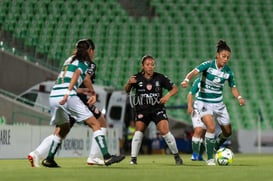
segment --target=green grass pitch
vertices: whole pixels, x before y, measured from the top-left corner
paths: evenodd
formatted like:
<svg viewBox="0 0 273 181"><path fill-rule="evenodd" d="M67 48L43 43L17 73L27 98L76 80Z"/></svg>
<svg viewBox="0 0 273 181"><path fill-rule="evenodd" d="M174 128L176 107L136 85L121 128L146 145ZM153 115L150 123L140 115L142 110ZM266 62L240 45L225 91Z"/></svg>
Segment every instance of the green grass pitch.
<svg viewBox="0 0 273 181"><path fill-rule="evenodd" d="M85 162L87 158L56 158L57 163L62 167L60 168L47 168L43 167L39 168L31 168L27 159L20 159L0 160L0 177L1 181L60 181L139 181L186 181L184 180L193 181L197 180L212 181L255 181L259 180L266 181L273 181L273 154L235 154L233 164L229 166L208 166L203 162L198 161L194 162L189 159L191 155L185 154L181 154L184 161L183 166L175 166L173 157L170 155L140 155L138 158L138 165L129 165L130 156L127 156L125 160L118 164L114 164L110 166L88 166Z"/></svg>

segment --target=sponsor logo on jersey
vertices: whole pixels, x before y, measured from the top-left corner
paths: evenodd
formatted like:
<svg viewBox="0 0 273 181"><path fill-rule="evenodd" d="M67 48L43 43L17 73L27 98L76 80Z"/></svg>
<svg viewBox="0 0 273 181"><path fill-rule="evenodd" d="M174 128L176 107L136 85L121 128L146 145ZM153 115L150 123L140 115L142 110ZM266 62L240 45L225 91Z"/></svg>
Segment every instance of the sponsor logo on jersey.
<svg viewBox="0 0 273 181"><path fill-rule="evenodd" d="M144 115L143 114L139 114L137 115L138 119L140 119L144 117Z"/></svg>
<svg viewBox="0 0 273 181"><path fill-rule="evenodd" d="M147 90L151 91L150 90L152 89L152 85L151 84L147 84L146 86Z"/></svg>

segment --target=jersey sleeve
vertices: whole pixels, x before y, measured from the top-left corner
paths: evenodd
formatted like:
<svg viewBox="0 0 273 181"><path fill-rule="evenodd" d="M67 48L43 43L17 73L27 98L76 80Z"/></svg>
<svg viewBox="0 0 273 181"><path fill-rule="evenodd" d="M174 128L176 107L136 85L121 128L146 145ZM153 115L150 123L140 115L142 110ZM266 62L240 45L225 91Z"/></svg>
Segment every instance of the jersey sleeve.
<svg viewBox="0 0 273 181"><path fill-rule="evenodd" d="M91 63L87 71L87 72L90 76L91 82L94 83L95 82L96 74L95 75L96 69L96 64L95 63Z"/></svg>
<svg viewBox="0 0 273 181"><path fill-rule="evenodd" d="M162 74L160 74L161 76L162 82L162 86L169 91L172 89L175 84L166 76Z"/></svg>
<svg viewBox="0 0 273 181"><path fill-rule="evenodd" d="M189 93L192 93L190 94L195 95L199 90L200 78L197 78L193 83Z"/></svg>
<svg viewBox="0 0 273 181"><path fill-rule="evenodd" d="M204 62L199 65L194 69L196 69L200 72L203 72L209 68L211 64L211 61L208 61Z"/></svg>
<svg viewBox="0 0 273 181"><path fill-rule="evenodd" d="M228 81L228 83L229 87L236 87L236 83L234 75L234 74L230 69L230 75Z"/></svg>

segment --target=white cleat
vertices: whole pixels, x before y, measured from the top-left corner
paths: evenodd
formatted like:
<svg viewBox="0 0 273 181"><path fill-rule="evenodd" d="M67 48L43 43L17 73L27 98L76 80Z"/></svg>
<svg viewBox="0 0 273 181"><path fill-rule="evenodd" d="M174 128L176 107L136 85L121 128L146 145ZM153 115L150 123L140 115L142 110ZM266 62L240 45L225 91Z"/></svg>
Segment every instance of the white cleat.
<svg viewBox="0 0 273 181"><path fill-rule="evenodd" d="M104 160L103 160L99 158L92 158L88 157L87 162L88 165L98 165L102 166L105 165Z"/></svg>
<svg viewBox="0 0 273 181"><path fill-rule="evenodd" d="M28 155L28 159L31 165L31 167L40 167L40 163L39 165L40 161L38 155L37 155L33 152L32 152Z"/></svg>
<svg viewBox="0 0 273 181"><path fill-rule="evenodd" d="M207 165L210 166L215 166L216 165L214 159L210 159L208 160L207 161Z"/></svg>

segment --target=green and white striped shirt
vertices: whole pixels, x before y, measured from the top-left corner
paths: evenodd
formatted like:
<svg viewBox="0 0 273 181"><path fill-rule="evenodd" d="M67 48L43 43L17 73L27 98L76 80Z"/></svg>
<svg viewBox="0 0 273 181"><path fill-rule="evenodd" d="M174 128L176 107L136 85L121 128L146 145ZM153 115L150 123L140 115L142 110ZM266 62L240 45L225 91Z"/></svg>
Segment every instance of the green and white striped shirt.
<svg viewBox="0 0 273 181"><path fill-rule="evenodd" d="M63 97L66 92L67 91L71 80L74 73L77 69L80 69L81 73L78 79L78 80L74 86L72 92L71 90L70 96L74 96L76 95L76 91L78 88L82 83L85 78L87 71L89 67L89 63L85 61L86 62L82 62L76 59L71 63L70 64L72 57L69 57L65 62L62 67L61 72L60 72L51 92L50 97Z"/></svg>
<svg viewBox="0 0 273 181"><path fill-rule="evenodd" d="M210 103L218 103L223 101L223 89L225 81L227 80L230 87L236 87L235 78L234 80L234 75L231 69L226 65L222 68L221 69L217 68L216 61L217 60L212 60L201 63L198 67L197 65L196 69L201 73L202 72L200 88L200 90L196 97L197 99L198 100Z"/></svg>

